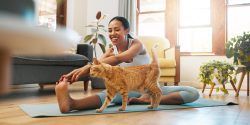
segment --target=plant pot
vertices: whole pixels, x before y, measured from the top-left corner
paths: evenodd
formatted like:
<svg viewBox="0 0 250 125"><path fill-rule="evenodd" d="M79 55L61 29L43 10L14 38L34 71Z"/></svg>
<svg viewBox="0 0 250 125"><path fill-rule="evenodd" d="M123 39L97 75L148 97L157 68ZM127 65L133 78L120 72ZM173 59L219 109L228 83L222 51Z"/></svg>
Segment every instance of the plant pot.
<svg viewBox="0 0 250 125"><path fill-rule="evenodd" d="M105 89L106 88L105 85L104 80L101 78L91 77L91 87L94 89Z"/></svg>

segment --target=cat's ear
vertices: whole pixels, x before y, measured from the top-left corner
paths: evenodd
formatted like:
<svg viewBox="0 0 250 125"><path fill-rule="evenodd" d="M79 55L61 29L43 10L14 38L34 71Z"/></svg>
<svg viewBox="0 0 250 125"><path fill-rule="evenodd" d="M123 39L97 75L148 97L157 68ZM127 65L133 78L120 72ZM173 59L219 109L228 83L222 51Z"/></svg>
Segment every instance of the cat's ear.
<svg viewBox="0 0 250 125"><path fill-rule="evenodd" d="M93 64L98 65L101 63L96 59L98 58L93 58Z"/></svg>

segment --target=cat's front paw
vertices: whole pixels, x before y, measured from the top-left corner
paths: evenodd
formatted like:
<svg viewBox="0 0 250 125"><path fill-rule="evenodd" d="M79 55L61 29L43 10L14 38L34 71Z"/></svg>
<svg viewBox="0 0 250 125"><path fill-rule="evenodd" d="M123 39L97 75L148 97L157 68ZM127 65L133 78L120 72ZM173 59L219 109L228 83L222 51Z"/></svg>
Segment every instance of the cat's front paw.
<svg viewBox="0 0 250 125"><path fill-rule="evenodd" d="M148 108L149 109L157 109L158 105L154 105L153 107L153 105L149 105Z"/></svg>
<svg viewBox="0 0 250 125"><path fill-rule="evenodd" d="M104 110L98 109L96 109L97 114L98 113L100 113Z"/></svg>
<svg viewBox="0 0 250 125"><path fill-rule="evenodd" d="M146 108L151 109L155 108L151 105L150 105Z"/></svg>
<svg viewBox="0 0 250 125"><path fill-rule="evenodd" d="M123 107L119 108L119 111L125 111L125 108L121 108Z"/></svg>

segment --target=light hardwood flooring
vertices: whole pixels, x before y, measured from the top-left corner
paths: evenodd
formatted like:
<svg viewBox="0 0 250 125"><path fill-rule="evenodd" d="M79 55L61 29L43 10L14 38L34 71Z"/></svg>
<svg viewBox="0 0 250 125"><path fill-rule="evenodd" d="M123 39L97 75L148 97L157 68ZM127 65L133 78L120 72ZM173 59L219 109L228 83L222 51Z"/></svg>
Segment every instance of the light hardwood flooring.
<svg viewBox="0 0 250 125"><path fill-rule="evenodd" d="M58 117L54 117L32 118L27 115L20 109L18 105L23 104L31 104L52 103L56 103L56 99L54 91L54 86L52 85L45 86L44 90L39 90L39 85L25 85L21 86L15 86L11 89L11 93L5 96L0 97L0 125L56 125L123 125L250 125L250 103L249 101L250 97L246 96L246 91L241 91L239 97L235 97L232 90L229 95L224 95L220 93L213 92L211 97L208 96L209 90L205 90L205 94L201 94L201 97L206 98L217 100L228 101L234 102L240 104L233 106L220 106L216 107L196 108L160 111L142 112L129 113L111 114L100 115L78 116ZM93 94L98 92L101 90L91 90L91 87L87 92L83 92L83 84L79 83L70 86L70 91L71 95L75 98L79 98Z"/></svg>

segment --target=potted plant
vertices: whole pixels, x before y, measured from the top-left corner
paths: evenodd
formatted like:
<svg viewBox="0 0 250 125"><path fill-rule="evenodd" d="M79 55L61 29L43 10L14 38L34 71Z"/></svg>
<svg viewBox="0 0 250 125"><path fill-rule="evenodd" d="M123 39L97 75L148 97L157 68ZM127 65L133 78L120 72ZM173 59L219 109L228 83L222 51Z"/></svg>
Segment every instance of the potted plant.
<svg viewBox="0 0 250 125"><path fill-rule="evenodd" d="M84 42L88 42L93 45L94 58L97 58L96 47L96 45L99 45L103 53L105 53L105 48L107 43L106 38L104 34L105 33L107 32L104 25L101 24L104 19L105 19L106 15L104 14L100 11L98 11L96 15L96 20L94 21L90 24L85 27L90 28L92 33L89 34L84 37ZM103 79L94 77L91 77L91 87L97 89L104 89L105 87L105 85Z"/></svg>
<svg viewBox="0 0 250 125"><path fill-rule="evenodd" d="M105 26L101 24L102 20L105 19L106 15L101 13L101 11L98 11L96 15L96 20L90 24L85 27L91 28L92 33L85 36L84 38L84 42L90 42L88 43L93 44L94 57L97 57L96 50L96 45L97 43L100 47L103 53L105 52L105 48L107 43L106 38L103 34L104 33L108 32L107 31L105 28Z"/></svg>
<svg viewBox="0 0 250 125"><path fill-rule="evenodd" d="M226 56L229 58L233 57L234 59L234 63L238 65L239 64L245 65L248 71L250 71L250 32L243 32L243 35L239 35L230 39L226 44L225 46L226 50Z"/></svg>
<svg viewBox="0 0 250 125"><path fill-rule="evenodd" d="M226 88L225 89L225 84L229 82L233 83L234 85L236 82L236 80L235 69L233 65L226 62L218 61L213 60L213 61L208 62L200 66L200 71L199 76L200 82L204 83L203 92L206 85L207 84L211 85L213 87L210 89L213 89L214 85L219 84L223 86L224 87L217 87L216 89L217 93L220 89L224 94L228 94L228 92Z"/></svg>

